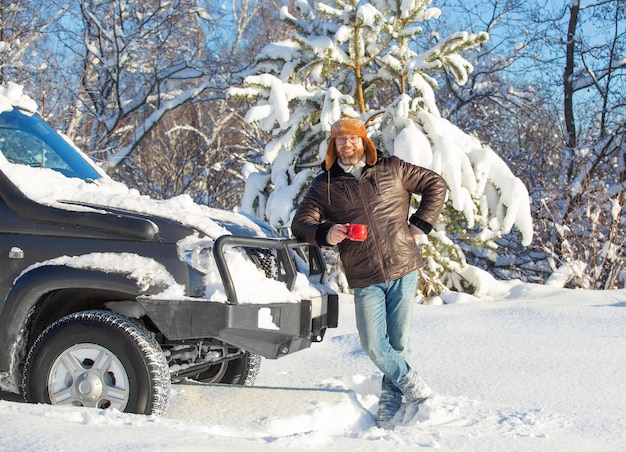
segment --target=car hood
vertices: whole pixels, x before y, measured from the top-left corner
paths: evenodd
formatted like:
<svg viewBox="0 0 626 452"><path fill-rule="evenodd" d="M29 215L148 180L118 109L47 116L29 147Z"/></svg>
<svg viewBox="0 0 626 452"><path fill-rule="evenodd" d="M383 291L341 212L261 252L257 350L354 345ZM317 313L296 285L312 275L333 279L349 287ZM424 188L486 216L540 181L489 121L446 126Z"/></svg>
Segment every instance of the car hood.
<svg viewBox="0 0 626 452"><path fill-rule="evenodd" d="M156 200L107 177L103 177L94 181L67 177L55 171L43 168L33 168L22 165L2 164L0 168L3 176L2 186L15 191L14 196L5 198L18 198L19 193L31 202L28 209L33 215L44 215L47 221L59 222L69 224L76 223L77 218L87 218L86 223L80 226L98 229L108 229L106 223L119 230L115 233L132 234L136 230L138 238L149 239L158 234L158 240L171 242L196 232L200 238L214 239L222 235L230 234L265 237L272 234L272 228L246 215L200 205L194 202L189 195L181 195L165 200ZM18 214L24 214L24 207L14 206ZM37 205L41 205L44 211L38 213Z"/></svg>

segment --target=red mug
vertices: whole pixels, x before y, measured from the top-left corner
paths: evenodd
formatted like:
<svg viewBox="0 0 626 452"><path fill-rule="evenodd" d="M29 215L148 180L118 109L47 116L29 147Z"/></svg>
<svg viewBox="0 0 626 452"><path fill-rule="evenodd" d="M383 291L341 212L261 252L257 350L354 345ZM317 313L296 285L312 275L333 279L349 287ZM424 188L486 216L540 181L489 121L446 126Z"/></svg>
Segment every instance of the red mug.
<svg viewBox="0 0 626 452"><path fill-rule="evenodd" d="M348 239L355 241L362 241L366 240L367 236L367 224L348 224Z"/></svg>

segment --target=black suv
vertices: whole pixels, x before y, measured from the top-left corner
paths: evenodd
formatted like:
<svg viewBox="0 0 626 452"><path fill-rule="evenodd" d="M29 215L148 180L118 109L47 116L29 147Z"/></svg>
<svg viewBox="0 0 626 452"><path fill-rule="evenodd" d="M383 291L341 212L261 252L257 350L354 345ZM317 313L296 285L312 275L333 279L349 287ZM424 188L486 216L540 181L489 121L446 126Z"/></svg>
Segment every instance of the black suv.
<svg viewBox="0 0 626 452"><path fill-rule="evenodd" d="M274 359L309 347L312 342L321 341L327 328L337 327L337 296L323 284L325 268L319 248L274 234L269 226L246 216L199 206L184 198L162 201L147 198L111 179L62 135L54 131L36 114L14 106L11 110L0 102L0 185L0 390L22 394L29 402L98 407L136 413L160 414L167 408L171 381L191 380L227 384L253 384L262 357ZM242 299L237 276L246 284L249 276L236 274L232 262L243 259L258 273L249 284L256 285L260 279L279 285L275 300ZM245 287L260 295L266 291L260 287ZM303 274L309 292L300 289Z"/></svg>

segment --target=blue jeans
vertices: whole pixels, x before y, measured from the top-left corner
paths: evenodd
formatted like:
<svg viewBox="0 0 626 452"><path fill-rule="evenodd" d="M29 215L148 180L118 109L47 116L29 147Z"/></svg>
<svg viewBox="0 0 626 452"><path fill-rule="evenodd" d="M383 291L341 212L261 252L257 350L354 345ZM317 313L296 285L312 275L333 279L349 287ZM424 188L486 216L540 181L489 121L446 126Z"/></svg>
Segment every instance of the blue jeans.
<svg viewBox="0 0 626 452"><path fill-rule="evenodd" d="M416 270L397 280L354 289L354 294L356 322L362 347L367 355L386 377L391 379L395 383L402 377L406 375L410 368L405 358L409 352L409 340L411 327L413 307L415 300L418 278Z"/></svg>

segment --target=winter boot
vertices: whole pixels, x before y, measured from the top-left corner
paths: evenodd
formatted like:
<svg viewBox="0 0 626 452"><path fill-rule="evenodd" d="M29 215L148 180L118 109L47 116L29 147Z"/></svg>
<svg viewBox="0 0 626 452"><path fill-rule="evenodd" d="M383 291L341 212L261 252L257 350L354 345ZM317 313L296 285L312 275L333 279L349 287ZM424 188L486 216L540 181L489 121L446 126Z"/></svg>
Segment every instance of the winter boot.
<svg viewBox="0 0 626 452"><path fill-rule="evenodd" d="M409 370L409 372L403 377L398 380L398 387L403 394L406 401L404 420L409 420L416 415L420 407L427 399L433 395L433 391L429 388L419 375L413 370Z"/></svg>
<svg viewBox="0 0 626 452"><path fill-rule="evenodd" d="M392 426L392 420L401 407L402 403L402 392L393 384L391 380L386 377L383 377L381 388L381 393L378 405L376 425L380 428L386 429Z"/></svg>
<svg viewBox="0 0 626 452"><path fill-rule="evenodd" d="M404 396L407 403L412 403L418 401L421 403L433 394L433 392L422 379L414 370L409 370L409 372L398 380L398 387Z"/></svg>

